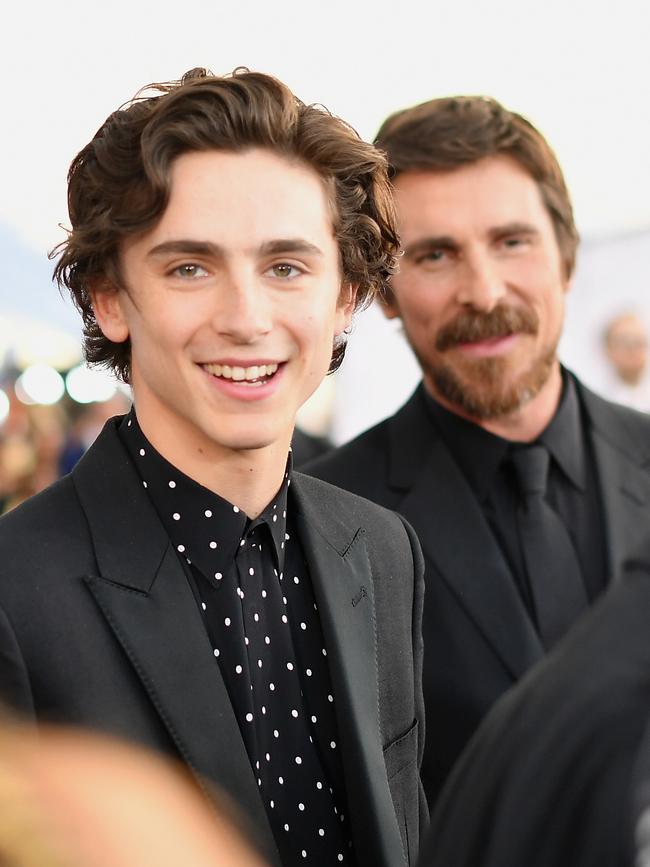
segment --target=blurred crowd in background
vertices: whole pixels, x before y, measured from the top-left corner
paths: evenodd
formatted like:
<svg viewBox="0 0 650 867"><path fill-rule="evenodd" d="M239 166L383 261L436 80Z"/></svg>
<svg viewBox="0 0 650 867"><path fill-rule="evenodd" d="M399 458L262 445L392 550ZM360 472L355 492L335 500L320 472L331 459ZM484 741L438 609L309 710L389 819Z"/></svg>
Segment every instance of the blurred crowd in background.
<svg viewBox="0 0 650 867"><path fill-rule="evenodd" d="M5 372L0 393L0 511L5 513L30 496L41 490L69 471L96 437L106 420L114 415L124 413L131 403L128 393L109 383L109 390L99 387L99 399L89 399L88 395L75 392L75 379L79 380L78 369L83 380L85 369L76 367L62 374L53 367L38 363L23 371L11 370ZM96 384L98 378L90 377Z"/></svg>
<svg viewBox="0 0 650 867"><path fill-rule="evenodd" d="M0 511L4 513L70 471L110 417L126 412L130 405L130 389L100 370L91 370L78 361L70 367L40 361L21 368L14 365L6 367L0 383ZM607 371L598 390L606 397L644 412L650 412L650 369L648 363L648 328L642 315L631 310L617 314L602 327L602 363ZM317 437L332 438L337 380L328 378L302 411L299 421L304 430Z"/></svg>

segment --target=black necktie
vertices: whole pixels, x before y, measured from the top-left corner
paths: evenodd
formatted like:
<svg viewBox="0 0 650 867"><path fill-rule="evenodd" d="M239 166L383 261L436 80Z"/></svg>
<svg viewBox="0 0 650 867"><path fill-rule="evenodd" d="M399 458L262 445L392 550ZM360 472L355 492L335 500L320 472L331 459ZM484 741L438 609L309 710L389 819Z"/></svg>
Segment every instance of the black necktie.
<svg viewBox="0 0 650 867"><path fill-rule="evenodd" d="M512 461L520 487L521 501L517 513L518 532L535 607L539 634L547 650L559 640L587 606L587 597L575 549L563 522L545 499L549 462L549 454L543 445L533 445L512 450Z"/></svg>

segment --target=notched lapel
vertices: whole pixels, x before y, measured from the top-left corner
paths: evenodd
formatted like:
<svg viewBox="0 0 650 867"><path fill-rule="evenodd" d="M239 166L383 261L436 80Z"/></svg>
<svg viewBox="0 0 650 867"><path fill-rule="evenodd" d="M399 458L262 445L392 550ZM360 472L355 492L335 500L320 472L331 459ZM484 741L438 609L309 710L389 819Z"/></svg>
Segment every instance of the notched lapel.
<svg viewBox="0 0 650 867"><path fill-rule="evenodd" d="M173 547L169 545L149 593L133 591L132 587L96 576L86 577L86 582L142 683L182 757L198 776L216 782L240 805L267 837L266 844L274 848L271 833L252 770L226 688L181 564Z"/></svg>
<svg viewBox="0 0 650 867"><path fill-rule="evenodd" d="M90 527L99 575L86 577L85 581L183 758L198 776L215 782L239 804L255 825L261 845L276 864L277 850L231 703L184 570L122 444L116 429L120 419L110 420L97 441L73 471L73 481Z"/></svg>
<svg viewBox="0 0 650 867"><path fill-rule="evenodd" d="M608 571L613 582L620 578L622 565L627 558L639 552L642 545L647 549L650 532L650 515L647 507L650 502L650 423L647 417L605 400L588 389L574 378L593 446L602 503L608 554Z"/></svg>
<svg viewBox="0 0 650 867"><path fill-rule="evenodd" d="M517 679L543 656L543 649L502 553L468 484L441 440L437 438L431 442L427 460L421 467L413 486L396 508L414 526L427 560L435 566L435 574L429 573L428 584L439 575L448 585L513 677Z"/></svg>
<svg viewBox="0 0 650 867"><path fill-rule="evenodd" d="M363 852L366 861L380 867L393 867L404 860L400 834L385 771L379 717L374 589L363 528L344 527L324 511L316 510L301 490L299 482L291 486L298 499L301 513L297 515L298 528L307 559L328 653L348 800L348 806L356 851Z"/></svg>
<svg viewBox="0 0 650 867"><path fill-rule="evenodd" d="M648 503L650 499L650 474L613 445L597 431L593 434L594 452L600 486L608 554L608 573L615 582L620 578L621 568L626 558L640 549L650 538L650 516L648 512Z"/></svg>

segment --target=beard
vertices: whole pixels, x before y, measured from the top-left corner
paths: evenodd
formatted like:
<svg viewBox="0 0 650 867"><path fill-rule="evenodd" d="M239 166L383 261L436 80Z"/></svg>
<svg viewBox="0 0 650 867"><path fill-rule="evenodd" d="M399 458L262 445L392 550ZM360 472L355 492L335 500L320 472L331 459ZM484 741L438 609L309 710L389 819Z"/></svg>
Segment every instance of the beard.
<svg viewBox="0 0 650 867"><path fill-rule="evenodd" d="M556 360L559 337L550 345L543 348L531 361L529 367L513 379L509 371L510 360L506 357L472 358L464 356L454 359L445 358L445 354L460 344L521 334L537 335L539 328L539 319L534 310L499 305L487 314L468 310L462 312L438 332L434 345L438 355L435 360L419 358L422 368L439 395L464 414L479 421L494 419L513 413L538 394L550 377Z"/></svg>

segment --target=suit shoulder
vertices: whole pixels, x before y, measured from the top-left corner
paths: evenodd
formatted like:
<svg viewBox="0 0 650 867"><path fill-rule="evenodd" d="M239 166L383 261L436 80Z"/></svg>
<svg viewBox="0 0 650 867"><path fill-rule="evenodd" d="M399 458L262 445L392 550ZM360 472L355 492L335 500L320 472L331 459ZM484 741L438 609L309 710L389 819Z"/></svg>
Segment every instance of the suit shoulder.
<svg viewBox="0 0 650 867"><path fill-rule="evenodd" d="M4 566L11 562L13 551L16 559L27 564L35 562L40 557L52 557L55 550L59 556L69 551L70 542L78 542L85 532L86 522L77 497L71 477L66 476L39 493L31 497L0 518L0 546Z"/></svg>
<svg viewBox="0 0 650 867"><path fill-rule="evenodd" d="M616 446L642 462L650 460L650 415L608 400L579 383L581 398L593 427L606 439Z"/></svg>
<svg viewBox="0 0 650 867"><path fill-rule="evenodd" d="M394 526L403 523L403 519L393 511L370 500L362 495L353 492L324 479L307 474L303 471L294 474L299 481L302 491L314 502L318 502L320 508L335 515L339 521L345 521L357 520L367 525Z"/></svg>
<svg viewBox="0 0 650 867"><path fill-rule="evenodd" d="M390 419L386 419L350 441L319 458L309 462L301 468L302 472L363 496L373 499L373 483L380 477L385 478L389 447L388 432Z"/></svg>

